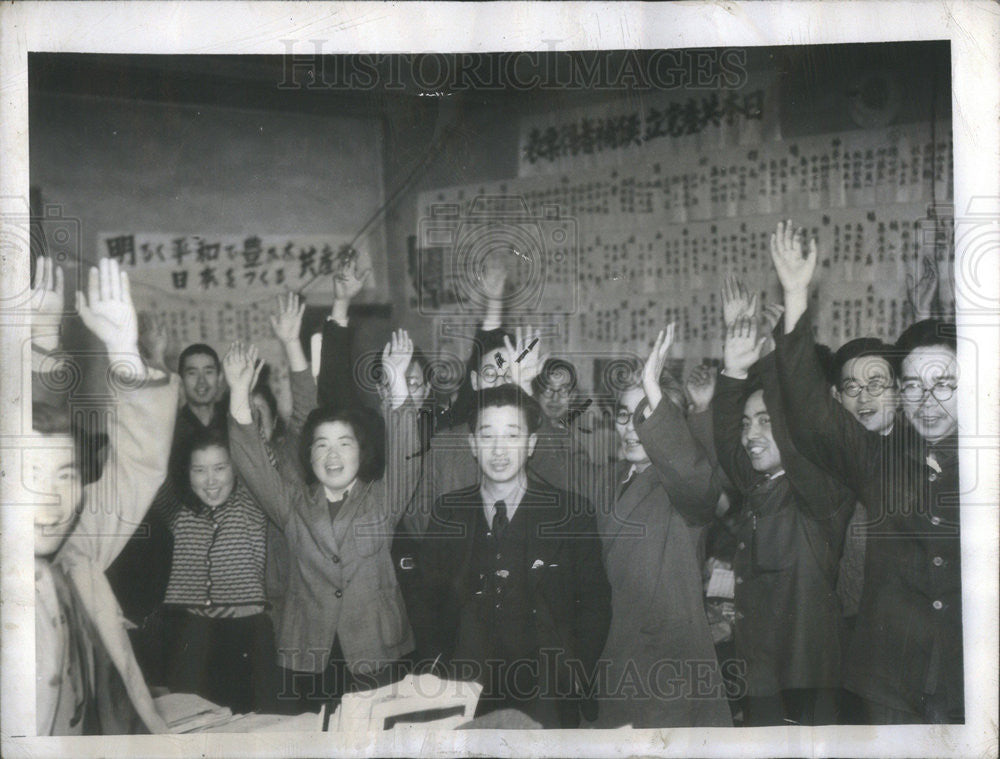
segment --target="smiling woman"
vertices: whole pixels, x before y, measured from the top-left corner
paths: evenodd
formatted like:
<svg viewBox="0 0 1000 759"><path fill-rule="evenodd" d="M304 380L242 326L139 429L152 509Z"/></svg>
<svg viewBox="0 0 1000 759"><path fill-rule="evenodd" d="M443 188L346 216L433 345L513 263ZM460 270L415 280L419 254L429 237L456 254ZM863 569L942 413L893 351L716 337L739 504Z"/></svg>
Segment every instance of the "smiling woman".
<svg viewBox="0 0 1000 759"><path fill-rule="evenodd" d="M339 699L348 689L386 683L403 675L402 658L414 649L413 638L390 555L390 540L405 506L411 502L419 465L415 410L405 403L409 396L405 374L414 350L405 331L394 334L382 357L382 368L391 385L385 396L389 454L384 478L379 476L378 440L371 426L372 415L357 407L321 407L311 412L303 425L300 450L305 480L293 479L272 464L269 449L256 428L251 414L250 393L258 351L235 342L222 363L230 389L229 433L235 467L287 540L290 556L287 591L278 629L280 676L274 710L290 713L318 710L325 701Z"/></svg>
<svg viewBox="0 0 1000 759"><path fill-rule="evenodd" d="M172 568L164 602L168 609L167 684L171 691L197 693L238 713L262 708L269 699L274 653L274 633L265 609L264 574L266 550L266 517L245 487L236 478L225 435L211 427L195 439L184 452L181 469L188 476L178 484L179 508L175 508L168 523L174 536Z"/></svg>

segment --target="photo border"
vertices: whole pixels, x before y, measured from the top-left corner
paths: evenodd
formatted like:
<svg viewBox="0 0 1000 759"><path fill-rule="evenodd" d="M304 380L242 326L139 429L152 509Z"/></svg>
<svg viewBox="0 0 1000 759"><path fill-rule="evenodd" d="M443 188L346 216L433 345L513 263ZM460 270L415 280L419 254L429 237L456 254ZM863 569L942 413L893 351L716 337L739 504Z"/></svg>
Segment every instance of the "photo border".
<svg viewBox="0 0 1000 759"><path fill-rule="evenodd" d="M366 51L385 53L754 46L947 39L951 42L956 219L981 212L995 226L1000 218L1000 118L998 38L1000 7L990 2L891 2L867 0L853 3L788 2L647 4L561 3L378 3L22 2L0 6L0 214L22 213L28 194L28 52L287 54L289 39L307 50L312 40L324 39L323 53ZM562 756L654 755L671 756L988 756L997 754L998 488L997 467L970 473L970 458L982 465L984 444L998 441L997 388L1000 317L981 303L997 304L999 267L977 263L976 293L959 286L956 303L961 374L994 393L984 401L982 393L961 392L959 417L964 427L975 430L975 448L962 456L961 483L968 502L962 511L963 613L966 725L676 729L621 731L476 731L338 736L333 734L232 735L214 734L72 738L20 737L34 733L34 607L30 509L2 508L0 559L2 566L0 668L3 756L212 755L275 756L423 755ZM25 315L1 313L0 443L3 447L2 503L24 503L18 478L17 444L31 371L22 361L21 348L30 333ZM0 250L0 286L6 299L28 288L27 243L22 250ZM956 250L956 271L969 271L970 257L996 254L964 248Z"/></svg>

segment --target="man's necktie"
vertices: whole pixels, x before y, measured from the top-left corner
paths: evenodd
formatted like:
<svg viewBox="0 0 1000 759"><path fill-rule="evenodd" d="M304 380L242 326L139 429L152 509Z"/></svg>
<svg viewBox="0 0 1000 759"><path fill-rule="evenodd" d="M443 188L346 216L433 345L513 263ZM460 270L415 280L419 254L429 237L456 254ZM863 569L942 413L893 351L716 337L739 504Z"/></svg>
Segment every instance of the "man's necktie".
<svg viewBox="0 0 1000 759"><path fill-rule="evenodd" d="M495 536L499 538L509 522L505 501L501 500L495 503L494 508L495 509L492 525L492 530Z"/></svg>

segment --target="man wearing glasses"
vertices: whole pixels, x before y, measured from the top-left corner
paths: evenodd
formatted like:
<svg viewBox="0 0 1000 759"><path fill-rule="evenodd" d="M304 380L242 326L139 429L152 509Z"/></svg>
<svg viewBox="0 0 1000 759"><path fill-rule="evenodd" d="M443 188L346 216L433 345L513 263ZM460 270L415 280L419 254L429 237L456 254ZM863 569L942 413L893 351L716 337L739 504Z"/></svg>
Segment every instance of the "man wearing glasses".
<svg viewBox="0 0 1000 759"><path fill-rule="evenodd" d="M844 686L863 699L867 722L880 724L964 722L964 701L959 518L956 332L954 325L928 318L909 327L895 343L903 414L886 436L862 427L829 396L816 358L807 306L817 255L815 239L806 254L801 233L781 224L772 239L772 255L785 294L784 334L777 336L777 362L793 440L798 450L849 486L869 511L865 576L856 626L845 666Z"/></svg>

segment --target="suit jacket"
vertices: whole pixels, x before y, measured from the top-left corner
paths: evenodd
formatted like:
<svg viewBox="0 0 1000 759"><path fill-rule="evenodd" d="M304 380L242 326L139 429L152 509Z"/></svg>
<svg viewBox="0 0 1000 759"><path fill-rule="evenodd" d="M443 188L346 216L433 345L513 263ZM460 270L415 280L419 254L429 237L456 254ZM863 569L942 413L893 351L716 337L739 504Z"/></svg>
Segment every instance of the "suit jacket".
<svg viewBox="0 0 1000 759"><path fill-rule="evenodd" d="M413 638L389 552L391 538L405 506L410 503L419 468L419 457L407 457L416 447L415 411L406 406L391 414L389 463L385 478L368 483L357 482L332 522L323 488L287 479L269 462L264 444L253 424L239 424L230 416L230 449L237 470L264 509L284 533L292 557L284 606L278 630L279 662L287 669L321 673L326 667L335 635L339 640L350 671L361 674L371 673L413 650Z"/></svg>
<svg viewBox="0 0 1000 759"><path fill-rule="evenodd" d="M778 384L774 352L756 363L774 438L785 474L770 478L754 470L740 439L744 398L751 381L720 376L713 403L716 447L719 461L746 499L737 523L738 546L734 559L736 606L735 644L738 655L747 660L749 695L773 695L782 689L838 687L841 683L841 654L844 632L841 607L836 592L836 580L848 521L854 510L855 496L821 467L804 456L788 436L791 413L783 403Z"/></svg>
<svg viewBox="0 0 1000 759"><path fill-rule="evenodd" d="M865 506L869 514L863 586L856 624L845 667L845 686L868 699L896 709L922 714L924 694L935 693L946 705L947 721L963 721L964 691L959 490L957 435L930 446L905 419L899 419L887 437L865 429L827 392L815 354L810 316L807 312L788 335L776 329L776 355L782 395L788 407L790 432L801 453L850 488ZM932 452L939 466L933 468L926 459Z"/></svg>
<svg viewBox="0 0 1000 759"><path fill-rule="evenodd" d="M634 474L624 491L621 483L630 466L624 461L618 468L617 498L612 509L598 507L597 516L612 593L613 614L610 632L603 653L599 727L613 727L629 724L636 728L714 726L731 726L731 715L704 606L700 549L705 526L711 521L721 489L710 454L695 438L682 411L665 397L652 415L635 426L652 465L641 473ZM645 691L625 700L620 694L630 668L637 672Z"/></svg>
<svg viewBox="0 0 1000 759"><path fill-rule="evenodd" d="M611 614L610 589L603 566L596 526L588 504L576 497L529 479L528 488L511 521L530 520L526 527L528 544L524 554L530 576L530 597L537 626L539 647L563 651L565 660L577 660L581 666L571 672L565 669L560 673L578 684L577 692L582 694L606 639ZM433 659L440 655L446 663L456 648L459 621L463 606L471 602L480 585L472 551L482 503L478 485L441 496L436 504L422 544L418 565L421 576L421 601L414 610L414 626L420 659Z"/></svg>
<svg viewBox="0 0 1000 759"><path fill-rule="evenodd" d="M149 733L167 732L168 728L154 705L121 620L124 616L104 573L128 541L142 519L166 475L173 426L176 412L177 377L150 380L139 388L119 390L108 432L112 449L100 480L84 487L84 507L74 530L53 559L65 574L77 599L92 627L88 634L97 636L120 677L128 698ZM36 651L38 678L36 685L36 718L39 736L50 734L57 696L51 679L45 676L58 652ZM102 712L108 711L100 702L109 695L99 690L96 696ZM46 623L36 619L36 625Z"/></svg>

